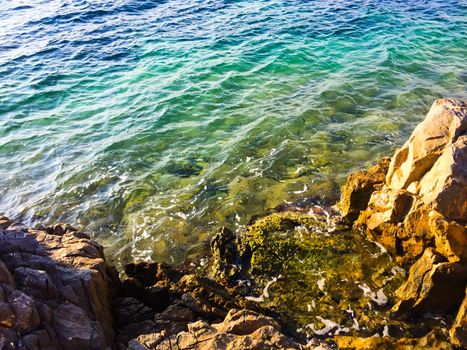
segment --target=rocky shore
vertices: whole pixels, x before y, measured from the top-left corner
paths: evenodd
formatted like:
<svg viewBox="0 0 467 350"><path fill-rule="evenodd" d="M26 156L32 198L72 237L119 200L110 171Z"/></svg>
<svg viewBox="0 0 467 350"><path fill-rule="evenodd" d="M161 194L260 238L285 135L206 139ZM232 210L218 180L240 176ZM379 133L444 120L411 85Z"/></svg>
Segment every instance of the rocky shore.
<svg viewBox="0 0 467 350"><path fill-rule="evenodd" d="M409 139L391 158L385 158L369 169L351 174L343 188L340 202L334 207L317 202L287 206L253 222L238 235L223 227L212 239L208 253L190 265L177 267L155 262L137 263L126 265L123 279L106 263L102 247L87 235L65 224L33 229L0 217L0 349L252 349L422 349L431 348L450 349L467 347L467 106L465 102L445 99L436 101L424 121L418 125Z"/></svg>

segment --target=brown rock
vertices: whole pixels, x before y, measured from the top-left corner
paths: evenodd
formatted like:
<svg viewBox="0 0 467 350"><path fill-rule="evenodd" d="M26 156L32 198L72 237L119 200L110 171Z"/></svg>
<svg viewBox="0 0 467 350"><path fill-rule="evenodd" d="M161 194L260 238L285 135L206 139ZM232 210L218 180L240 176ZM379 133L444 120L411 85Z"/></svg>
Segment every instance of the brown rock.
<svg viewBox="0 0 467 350"><path fill-rule="evenodd" d="M68 225L58 225L42 229L32 229L13 223L5 218L0 218L2 237L0 241L0 324L2 337L11 348L25 347L29 349L106 349L113 344L113 320L110 307L115 280L104 260L102 247L87 236Z"/></svg>
<svg viewBox="0 0 467 350"><path fill-rule="evenodd" d="M9 304L15 315L16 322L15 323L15 327L21 332L26 332L35 329L39 325L40 321L39 315L32 298L18 290L14 290L9 296L8 300Z"/></svg>
<svg viewBox="0 0 467 350"><path fill-rule="evenodd" d="M412 183L422 180L422 177L430 170L441 155L447 145L455 143L460 136L466 133L467 127L467 107L465 102L457 100L443 99L434 102L424 121L418 125L406 143L396 152L391 161L387 176L387 183L390 188L395 189L408 189Z"/></svg>
<svg viewBox="0 0 467 350"><path fill-rule="evenodd" d="M421 258L410 268L408 280L395 292L400 301L394 306L393 311L401 313L409 310L413 313L422 314L426 312L439 313L453 312L458 308L464 296L464 292L467 281L467 268L459 263L453 262L444 262L444 257L436 253L432 248L427 248ZM446 297L446 291L449 291L449 298Z"/></svg>
<svg viewBox="0 0 467 350"><path fill-rule="evenodd" d="M345 185L342 189L341 199L338 205L343 218L353 221L359 216L360 212L366 209L372 193L377 190L381 189L384 184L387 171L389 167L390 158L383 158L379 163L365 171L360 171L353 173L348 177Z"/></svg>
<svg viewBox="0 0 467 350"><path fill-rule="evenodd" d="M467 288L466 290L465 297L459 309L457 316L453 325L450 331L451 342L455 345L460 346L467 349Z"/></svg>
<svg viewBox="0 0 467 350"><path fill-rule="evenodd" d="M250 334L262 327L269 326L275 329L280 330L280 325L276 321L271 318L263 316L260 318L258 313L248 310L244 310L238 311L233 309L229 311L229 312L222 323L211 325L220 332L231 333L231 334L242 335Z"/></svg>
<svg viewBox="0 0 467 350"><path fill-rule="evenodd" d="M396 294L399 299L393 310L400 313L421 314L425 312L438 313L449 313L458 312L456 322L451 331L451 337L456 344L465 346L465 303L458 309L464 297L467 279L467 104L463 101L443 99L435 102L431 108L425 120L418 125L406 143L393 156L388 170L385 185L373 192L367 206L354 223L354 227L361 229L367 233L368 237L382 244L403 265L408 267L412 264L407 282L400 287ZM355 210L361 211L361 206L356 205ZM352 186L353 182L349 179L348 186Z"/></svg>
<svg viewBox="0 0 467 350"><path fill-rule="evenodd" d="M372 194L367 207L356 221L356 226L365 228L370 238L378 240L391 252L396 254L400 262L407 265L415 260L423 251L425 247L436 246L443 255L451 261L466 259L467 254L466 249L467 233L465 222L467 215L467 134L467 107L465 103L457 100L438 100L433 105L425 120L418 125L407 142L392 158L387 175L386 184Z"/></svg>
<svg viewBox="0 0 467 350"><path fill-rule="evenodd" d="M453 349L453 346L439 337L433 332L421 338L399 338L401 339L386 336L384 337L375 337L375 336L366 338L347 336L336 336L334 339L339 349L346 350L364 350L419 350L432 349L443 350L449 350Z"/></svg>
<svg viewBox="0 0 467 350"><path fill-rule="evenodd" d="M162 350L177 349L181 350L186 349L190 349L194 350L198 349L215 350L219 349L232 350L261 349L317 349L325 350L329 348L322 344L310 342L306 345L297 343L292 340L281 333L279 325L272 319L263 315L251 311L243 310L230 310L222 323L211 325L203 320L188 324L187 330L170 336L164 331L154 334L147 334L139 336L137 339L130 341L128 348L134 350L142 350L153 349Z"/></svg>
<svg viewBox="0 0 467 350"><path fill-rule="evenodd" d="M102 332L95 328L100 327L96 323L91 321L85 312L80 308L70 303L66 304L63 304L55 309L53 317L53 323L54 329L64 349L76 350L83 349L100 349L104 348L100 334Z"/></svg>

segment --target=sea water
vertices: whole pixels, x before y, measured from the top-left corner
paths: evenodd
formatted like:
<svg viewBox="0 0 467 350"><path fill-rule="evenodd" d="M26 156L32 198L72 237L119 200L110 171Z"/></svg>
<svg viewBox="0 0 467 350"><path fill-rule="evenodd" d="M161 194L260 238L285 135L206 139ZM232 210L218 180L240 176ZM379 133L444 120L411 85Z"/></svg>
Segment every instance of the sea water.
<svg viewBox="0 0 467 350"><path fill-rule="evenodd" d="M313 196L333 201L348 172L364 168L401 145L438 97L467 97L467 9L465 1L400 1L384 0L334 1L252 0L236 1L25 0L0 2L0 212L30 225L66 221L88 232L106 246L108 255L116 264L142 258L178 263L195 254L222 224L237 230L256 216L294 199Z"/></svg>

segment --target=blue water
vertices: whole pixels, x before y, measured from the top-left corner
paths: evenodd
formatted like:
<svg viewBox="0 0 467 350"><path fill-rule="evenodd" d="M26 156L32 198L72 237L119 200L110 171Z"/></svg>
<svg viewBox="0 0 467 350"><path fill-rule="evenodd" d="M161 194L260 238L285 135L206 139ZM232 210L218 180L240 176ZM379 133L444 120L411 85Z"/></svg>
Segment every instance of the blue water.
<svg viewBox="0 0 467 350"><path fill-rule="evenodd" d="M423 117L433 100L440 97L466 97L467 11L466 1L145 1L103 1L28 0L0 1L0 211L29 225L65 221L88 231L107 247L108 254L116 263L136 259L155 259L178 263L197 251L219 225L227 225L235 229L276 206L303 196L334 197L346 174L394 151Z"/></svg>

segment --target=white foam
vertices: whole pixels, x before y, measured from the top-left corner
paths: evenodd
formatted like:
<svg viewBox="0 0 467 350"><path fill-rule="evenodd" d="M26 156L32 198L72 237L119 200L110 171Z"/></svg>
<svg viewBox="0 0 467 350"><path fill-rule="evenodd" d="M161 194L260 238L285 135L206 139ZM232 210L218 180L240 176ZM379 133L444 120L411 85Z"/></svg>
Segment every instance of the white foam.
<svg viewBox="0 0 467 350"><path fill-rule="evenodd" d="M323 335L327 334L333 330L334 330L334 335L337 335L342 332L346 333L350 331L351 330L347 327L343 327L339 324L331 320L325 319L320 316L317 316L317 319L321 321L324 325L324 327L320 329L315 329L315 327L313 323L310 324L306 326L312 330L314 334L319 335Z"/></svg>
<svg viewBox="0 0 467 350"><path fill-rule="evenodd" d="M324 289L325 279L324 277L320 279L317 282L318 287L322 292Z"/></svg>
<svg viewBox="0 0 467 350"><path fill-rule="evenodd" d="M364 283L363 285L359 285L358 287L363 290L365 296L369 297L370 299L376 303L381 306L387 304L388 300L387 296L384 293L383 288L379 289L376 293L374 292Z"/></svg>
<svg viewBox="0 0 467 350"><path fill-rule="evenodd" d="M273 283L277 282L277 280L283 276L280 275L276 277L271 278L273 279L269 281L268 281L266 285L263 290L262 295L261 295L258 297L249 296L245 297L245 299L256 302L264 302L265 298L269 298L270 297L269 292L269 288Z"/></svg>

